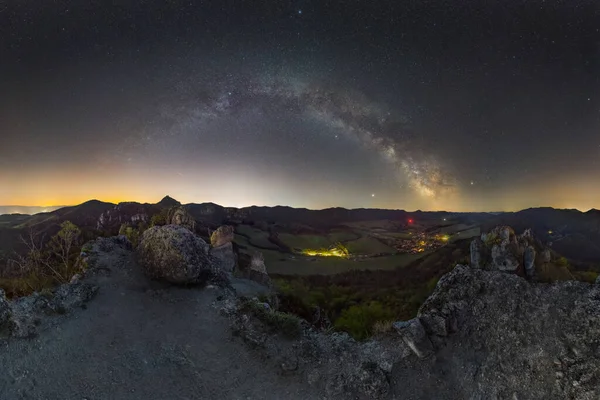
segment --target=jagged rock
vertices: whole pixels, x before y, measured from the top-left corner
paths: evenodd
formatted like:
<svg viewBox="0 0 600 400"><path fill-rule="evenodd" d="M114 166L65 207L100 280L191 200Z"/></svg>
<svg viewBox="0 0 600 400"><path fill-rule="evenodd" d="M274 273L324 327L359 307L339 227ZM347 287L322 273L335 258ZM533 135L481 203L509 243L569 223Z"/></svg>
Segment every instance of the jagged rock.
<svg viewBox="0 0 600 400"><path fill-rule="evenodd" d="M397 361L413 353L408 346L395 338L388 337L386 341L372 340L357 342L346 333L340 332L325 334L314 330L303 320L301 336L292 342L282 341L253 314L247 312L248 308L242 306L246 301L238 299L233 291L226 291L213 305L221 314L229 318L234 334L266 359L274 359L280 365L282 374L305 377L307 384L323 393L323 398L332 399L388 399L390 394L389 375ZM273 307L255 300L255 306L263 307L267 310Z"/></svg>
<svg viewBox="0 0 600 400"><path fill-rule="evenodd" d="M525 249L523 257L523 261L526 274L528 277L532 277L534 275L535 269L535 262L536 252L534 247L529 245Z"/></svg>
<svg viewBox="0 0 600 400"><path fill-rule="evenodd" d="M3 291L0 295L0 333L19 338L30 338L36 336L44 318L50 315L63 314L68 313L74 309L82 306L94 297L98 289L97 286L85 283L76 283L72 284L64 284L52 291L41 294L36 292L28 296L17 298L12 301L7 301L3 296Z"/></svg>
<svg viewBox="0 0 600 400"><path fill-rule="evenodd" d="M240 252L238 256L238 275L246 279L252 280L266 286L270 287L272 284L271 280L267 272L264 261L264 257L262 253L258 251L252 253Z"/></svg>
<svg viewBox="0 0 600 400"><path fill-rule="evenodd" d="M390 389L388 378L394 364L403 357L411 353L410 349L402 342L395 341L384 344L377 341L356 342L346 333L323 334L307 328L298 341L291 346L283 346L273 334L265 333L265 329L249 314L231 310L231 304L224 300L227 307L223 314L229 316L235 334L240 337L247 345L260 352L265 357L278 360L283 373L287 375L295 374L299 376L305 376L308 384L322 392L325 398L332 399L354 398L359 399L389 399Z"/></svg>
<svg viewBox="0 0 600 400"><path fill-rule="evenodd" d="M12 324L11 329L11 336L19 338L30 338L37 335L38 327L41 322L40 316L46 312L53 310L48 307L48 302L46 298L36 293L29 296L18 298L11 302L12 316L11 320Z"/></svg>
<svg viewBox="0 0 600 400"><path fill-rule="evenodd" d="M211 234L211 245L214 247L219 247L232 242L234 239L234 231L233 227L226 225L221 226Z"/></svg>
<svg viewBox="0 0 600 400"><path fill-rule="evenodd" d="M600 397L600 361L597 339L600 335L600 286L574 281L559 282L551 285L531 283L516 275L470 268L460 265L441 278L433 293L420 308L418 316L434 346L436 355L427 359L407 358L396 364L391 375L391 383L397 397L409 399L427 398L424 388L436 388L435 398L444 399L466 398L475 399L525 398L530 399L595 399ZM440 326L448 328L446 336L440 336Z"/></svg>
<svg viewBox="0 0 600 400"><path fill-rule="evenodd" d="M473 268L482 268L483 256L484 246L482 241L478 237L471 242L470 247L470 266Z"/></svg>
<svg viewBox="0 0 600 400"><path fill-rule="evenodd" d="M3 336L8 335L10 330L11 324L12 313L9 302L6 298L4 290L0 289L0 337Z"/></svg>
<svg viewBox="0 0 600 400"><path fill-rule="evenodd" d="M56 289L50 302L54 310L64 310L64 312L68 312L90 301L96 294L98 290L98 286L85 283L77 282L75 283L63 284Z"/></svg>
<svg viewBox="0 0 600 400"><path fill-rule="evenodd" d="M185 227L176 225L168 225L166 226L155 226L145 231L136 252L140 265L149 277L177 284L196 283L205 282L216 274L215 264L209 254L209 245Z"/></svg>
<svg viewBox="0 0 600 400"><path fill-rule="evenodd" d="M507 226L499 226L486 233L481 234L481 240L477 239L471 243L471 267L514 273L524 276L533 277L535 267L536 247L541 248L541 244L535 241L531 230L525 230L522 234L518 236L514 233L513 229Z"/></svg>
<svg viewBox="0 0 600 400"><path fill-rule="evenodd" d="M490 269L495 270L511 272L516 272L519 267L519 261L515 253L515 249L516 250L510 241L502 239L501 243L494 244L491 250L491 260Z"/></svg>
<svg viewBox="0 0 600 400"><path fill-rule="evenodd" d="M193 216L190 215L184 207L180 206L179 207L175 207L169 210L167 218L167 224L182 226L186 228L192 232L195 232L196 226L196 222Z"/></svg>
<svg viewBox="0 0 600 400"><path fill-rule="evenodd" d="M236 256L231 242L218 247L214 247L210 249L210 254L216 261L219 265L222 270L230 274L233 272L236 266L237 262Z"/></svg>
<svg viewBox="0 0 600 400"><path fill-rule="evenodd" d="M146 205L132 202L124 202L116 205L111 209L106 211L100 215L96 224L96 229L116 233L120 226L125 223L137 226L138 224L148 222L150 218L147 212Z"/></svg>
<svg viewBox="0 0 600 400"><path fill-rule="evenodd" d="M432 343L427 335L423 326L418 318L414 318L408 321L403 321L395 322L393 325L396 330L410 349L420 358L424 358L430 356L434 351Z"/></svg>
<svg viewBox="0 0 600 400"><path fill-rule="evenodd" d="M534 239L534 237L532 231L529 227L528 229L525 229L519 236L520 239L525 239L523 240L530 241Z"/></svg>

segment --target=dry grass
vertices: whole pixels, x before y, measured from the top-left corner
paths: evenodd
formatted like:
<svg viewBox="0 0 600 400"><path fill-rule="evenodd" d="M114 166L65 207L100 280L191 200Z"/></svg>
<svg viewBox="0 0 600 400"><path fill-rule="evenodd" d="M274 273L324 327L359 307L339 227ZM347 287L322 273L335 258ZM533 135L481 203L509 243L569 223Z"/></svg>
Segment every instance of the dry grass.
<svg viewBox="0 0 600 400"><path fill-rule="evenodd" d="M33 274L33 273L26 276L9 278L0 278L0 289L4 290L8 298L12 298L26 296L34 292L41 292L45 289L49 289L57 285L56 281L53 277L40 274Z"/></svg>
<svg viewBox="0 0 600 400"><path fill-rule="evenodd" d="M382 321L378 321L373 325L372 332L374 335L381 334L385 334L393 332L394 329L393 326L394 321L390 320L386 320Z"/></svg>

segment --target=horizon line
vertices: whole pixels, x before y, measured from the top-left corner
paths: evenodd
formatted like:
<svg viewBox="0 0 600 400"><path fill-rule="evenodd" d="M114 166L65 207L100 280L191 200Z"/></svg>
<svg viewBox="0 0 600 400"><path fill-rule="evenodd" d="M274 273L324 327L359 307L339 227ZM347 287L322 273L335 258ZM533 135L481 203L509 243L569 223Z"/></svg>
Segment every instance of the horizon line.
<svg viewBox="0 0 600 400"><path fill-rule="evenodd" d="M421 209L411 210L396 208L359 207L351 208L339 206L334 206L322 208L318 208L298 207L286 205L250 205L241 207L229 206L208 201L200 203L181 203L182 205L199 204L205 204L209 203L226 208L234 208L239 209L255 207L266 207L271 208L280 207L284 207L296 209L304 209L312 211L319 211L338 208L349 210L369 209L374 210L405 211L403 212L435 212L458 213L512 213L522 211L529 209L544 208L549 208L557 210L575 210L583 213L597 209L593 207L587 210L583 210L576 208L564 208L549 206L533 206L525 208L512 210L478 211L462 211L440 210L425 210ZM78 204L64 205L33 205L29 206L15 205L0 205L0 207L7 208L11 207L18 208L53 208L54 210L46 212L51 212L61 208L72 207L78 206L93 201L97 201L117 205L123 203L157 204L161 201L154 203L134 201L127 201L113 202L96 199L91 199ZM178 201L170 196L164 196L161 200L167 197ZM44 211L38 212L43 213Z"/></svg>

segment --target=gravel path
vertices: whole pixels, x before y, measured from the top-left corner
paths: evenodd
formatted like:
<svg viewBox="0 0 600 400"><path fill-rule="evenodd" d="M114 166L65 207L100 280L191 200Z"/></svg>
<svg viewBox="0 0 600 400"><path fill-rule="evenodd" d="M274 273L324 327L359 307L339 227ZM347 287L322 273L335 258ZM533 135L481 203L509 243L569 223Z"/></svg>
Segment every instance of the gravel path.
<svg viewBox="0 0 600 400"><path fill-rule="evenodd" d="M279 375L279 367L261 359L230 333L228 321L211 306L217 295L217 289L189 289L159 286L145 278L136 267L130 252L117 248L109 253L101 253L98 261L99 272L89 279L100 286L98 294L84 309L79 309L64 317L57 317L50 326L32 340L14 339L0 343L0 399L75 399L79 400L136 399L322 399L297 377L284 377Z"/></svg>

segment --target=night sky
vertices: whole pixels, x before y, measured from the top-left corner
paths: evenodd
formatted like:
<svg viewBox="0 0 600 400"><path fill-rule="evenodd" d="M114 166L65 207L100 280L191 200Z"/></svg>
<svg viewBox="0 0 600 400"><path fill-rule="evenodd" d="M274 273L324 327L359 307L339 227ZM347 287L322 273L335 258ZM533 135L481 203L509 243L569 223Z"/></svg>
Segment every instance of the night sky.
<svg viewBox="0 0 600 400"><path fill-rule="evenodd" d="M0 204L39 205L74 204L89 200L155 202L167 194L183 202L213 202L226 206L275 205L315 208L336 206L463 211L499 211L541 206L587 209L600 207L600 1L454 1L304 1L129 1L113 7L104 1L7 1L0 1Z"/></svg>

